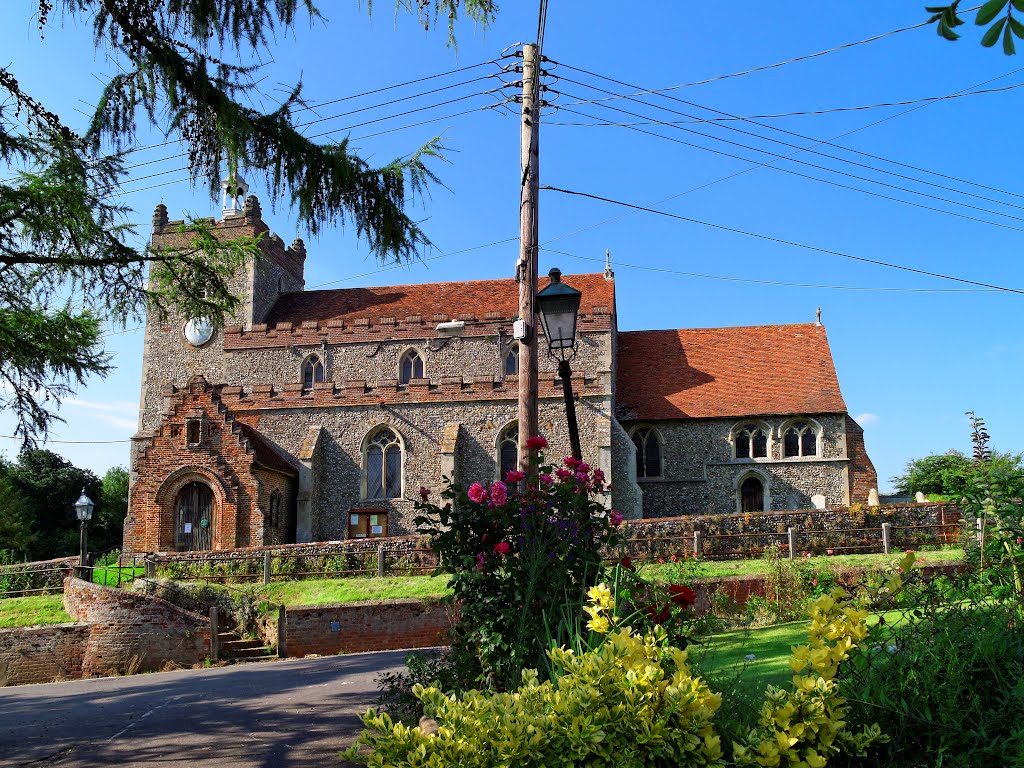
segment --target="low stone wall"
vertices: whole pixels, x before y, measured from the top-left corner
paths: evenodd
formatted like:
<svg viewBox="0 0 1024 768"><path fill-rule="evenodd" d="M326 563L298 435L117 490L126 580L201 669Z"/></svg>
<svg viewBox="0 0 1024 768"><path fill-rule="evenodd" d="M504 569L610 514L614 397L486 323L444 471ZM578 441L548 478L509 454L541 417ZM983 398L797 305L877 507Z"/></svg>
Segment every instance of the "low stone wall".
<svg viewBox="0 0 1024 768"><path fill-rule="evenodd" d="M416 599L397 599L287 608L286 614L286 644L288 657L295 657L313 654L328 655L351 652L422 648L443 644L445 634L451 624L449 609L438 601L424 601Z"/></svg>
<svg viewBox="0 0 1024 768"><path fill-rule="evenodd" d="M58 593L62 590L63 580L79 562L77 555L43 561L37 561L0 566L0 596L11 597L31 594Z"/></svg>
<svg viewBox="0 0 1024 768"><path fill-rule="evenodd" d="M424 573L436 567L437 557L430 549L429 538L419 536L393 537L281 545L209 551L156 553L150 556L159 574L179 579L198 578L231 578L243 580L262 576L265 554L269 553L272 560L272 571L275 577L300 577L306 574L327 578L318 571L339 575L376 574L378 569L378 550L383 547L387 573Z"/></svg>
<svg viewBox="0 0 1024 768"><path fill-rule="evenodd" d="M76 578L68 578L64 584L64 604L68 615L91 626L82 659L82 676L86 677L160 670L173 666L192 666L201 662L210 655L210 626L208 618L191 613L162 599L131 591L106 587L86 582Z"/></svg>
<svg viewBox="0 0 1024 768"><path fill-rule="evenodd" d="M626 521L626 551L634 558L682 549L692 551L694 533L699 530L704 537L703 554L709 556L725 552L744 550L754 556L771 543L785 544L788 527L795 528L798 548L816 551L831 548L838 550L875 549L881 551L881 525L886 522L894 526L893 549L901 549L939 540L941 530L954 531L961 520L960 510L953 505L927 503L870 507L859 506L821 510L801 510L706 516L690 516Z"/></svg>
<svg viewBox="0 0 1024 768"><path fill-rule="evenodd" d="M67 623L55 625L0 630L0 686L17 685L80 678L82 674L83 655L92 628L88 624Z"/></svg>
<svg viewBox="0 0 1024 768"><path fill-rule="evenodd" d="M696 600L693 609L695 613L702 615L710 611L714 597L723 598L741 607L752 597L770 598L768 577L764 575L744 575L705 579L693 586L696 596ZM951 575L962 573L967 566L963 563L939 563L915 569L915 573L919 573L921 578L927 580L939 575ZM864 573L866 569L844 569L849 573Z"/></svg>

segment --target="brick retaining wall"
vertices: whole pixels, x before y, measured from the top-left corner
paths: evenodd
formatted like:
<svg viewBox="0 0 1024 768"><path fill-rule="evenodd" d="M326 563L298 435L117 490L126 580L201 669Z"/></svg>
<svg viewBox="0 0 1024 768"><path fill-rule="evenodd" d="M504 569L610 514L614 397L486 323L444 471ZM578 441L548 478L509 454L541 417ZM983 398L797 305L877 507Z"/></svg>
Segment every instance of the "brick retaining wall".
<svg viewBox="0 0 1024 768"><path fill-rule="evenodd" d="M438 602L413 599L397 599L287 608L286 615L286 643L289 658L312 654L329 655L338 653L431 647L444 643L444 636L451 623L449 609Z"/></svg>
<svg viewBox="0 0 1024 768"><path fill-rule="evenodd" d="M126 590L116 589L89 583L76 578L68 578L64 584L64 604L68 614L79 621L90 623L90 630L82 660L82 676L88 677L166 669L169 665L191 666L201 662L210 655L210 625L208 619L189 612L162 599Z"/></svg>
<svg viewBox="0 0 1024 768"><path fill-rule="evenodd" d="M0 630L0 686L47 682L64 679L81 678L84 651L92 628L88 624L76 623L66 623L55 625Z"/></svg>

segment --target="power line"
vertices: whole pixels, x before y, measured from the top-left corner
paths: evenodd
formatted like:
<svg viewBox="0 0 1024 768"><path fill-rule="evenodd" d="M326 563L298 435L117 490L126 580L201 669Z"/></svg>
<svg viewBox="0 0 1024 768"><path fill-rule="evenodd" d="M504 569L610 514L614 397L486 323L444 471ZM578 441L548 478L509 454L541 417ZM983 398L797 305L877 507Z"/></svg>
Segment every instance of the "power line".
<svg viewBox="0 0 1024 768"><path fill-rule="evenodd" d="M884 267L995 290L1024 295L1024 290L1006 287L896 264L854 255L839 251L797 242L692 218L593 194L545 185L539 188L573 196L582 197L700 225L780 244L827 254Z"/></svg>
<svg viewBox="0 0 1024 768"><path fill-rule="evenodd" d="M761 119L776 119L795 116L810 116L859 111L925 103L932 103L972 96L1004 92L1024 87L1024 82L997 88L963 92L899 101L883 102L865 105L850 106L754 115L711 118L695 118L685 121L669 121L675 125L696 124L713 124L736 121L749 122ZM607 101L630 98L625 95L616 95L605 98L580 101L565 105L554 105L559 109L564 107L591 104L597 104ZM546 125L557 125L590 127L600 124L546 122ZM703 109L718 112L712 108L679 99L675 100ZM644 95L652 91L641 91L630 96ZM652 123L638 123L634 125L643 125ZM765 127L780 130L774 126ZM593 75L608 80L600 75ZM668 98L663 94L655 94Z"/></svg>
<svg viewBox="0 0 1024 768"><path fill-rule="evenodd" d="M131 443L130 439L95 441L82 441L64 440L45 438L43 444L51 443L56 444L94 445L108 444ZM10 435L0 435L0 439L18 440L22 442L23 438Z"/></svg>
<svg viewBox="0 0 1024 768"><path fill-rule="evenodd" d="M839 51L870 43L898 34L931 25L930 20L912 25L900 28L864 39L844 44L810 54L795 57L768 65L760 66L736 72L649 91L647 93L662 93L706 84L719 81L748 75L827 55ZM980 5L962 12L968 13L981 7Z"/></svg>
<svg viewBox="0 0 1024 768"><path fill-rule="evenodd" d="M753 123L759 127L811 142L816 146L823 144L834 147L846 152L863 156L937 176L961 183L986 189L1010 196L1024 198L1024 195L914 166L909 165L883 157L851 149L835 143L831 140L823 140L767 124L757 123L751 118L744 118L734 114L665 94L658 94L666 99L724 116L730 119ZM802 147L766 137L727 125L722 127L765 140L772 141L804 151L900 177L920 183L953 191L1006 205L1011 204L920 179L829 155L807 147ZM690 118L694 116L607 90L567 78L562 79L620 98L625 98L658 109ZM569 69L625 87L638 89L642 87L594 72L564 64ZM1009 73L947 95L943 98L955 98L975 92L981 86L1024 70L1020 68ZM892 115L877 122L883 122L893 118L938 102L928 101L896 115ZM1022 84L1007 87L1016 88ZM870 126L855 129L858 131ZM850 134L846 133L834 139Z"/></svg>
<svg viewBox="0 0 1024 768"><path fill-rule="evenodd" d="M788 156L698 132L682 129L721 142L821 170L897 190L1007 218L1024 221L1024 218L932 195L926 193L801 160ZM800 172L792 169L763 164L773 170L829 185L955 217L1015 231L1024 231L1022 228L916 202ZM631 126L631 130L675 143L747 162L756 162L749 158ZM585 113L567 108L569 112L593 119L600 119ZM618 111L629 112L613 107L605 107Z"/></svg>
<svg viewBox="0 0 1024 768"><path fill-rule="evenodd" d="M718 136L673 123L654 120L662 125L716 141L773 156L781 159L909 193L995 215L1024 221L1021 217L934 195L828 167L795 158L793 154L803 151L842 163L909 180L913 182L944 189L965 196L979 198L999 204L1024 210L1024 206L1008 203L932 182L919 179L859 162L853 161L728 125L716 126L764 141L792 148L799 152L788 155L784 155L722 138ZM688 117L689 114L640 100L628 99L643 105ZM607 109L636 117L645 118L650 117L607 104L596 104ZM603 92L610 92L595 86L565 78L567 82L571 82ZM594 119L600 119L574 110L568 107L563 107L566 111ZM662 134L652 134L634 126L624 125L622 127L656 136ZM814 139L797 134L792 134L809 141ZM786 170L771 165L775 170ZM571 94L564 94L573 98L578 98ZM758 123L753 124L770 128ZM719 111L701 107L710 111Z"/></svg>
<svg viewBox="0 0 1024 768"><path fill-rule="evenodd" d="M863 155L901 166L962 182L966 184L996 191L1001 190L936 172L851 149L832 143L838 140L929 106L931 103L924 103L832 136L827 139L813 139L815 146L824 144L836 147L845 151ZM771 167L770 162L761 162L747 161L753 164L749 167L733 172L658 200L654 204L659 205L746 174L763 167ZM554 242L622 219L632 214L628 212L617 216L613 216L547 240L546 243ZM963 88L960 92L976 89L1023 71L1023 67L1011 71ZM1024 197L1011 192L1004 193L1013 196ZM797 150L789 156L800 154Z"/></svg>
<svg viewBox="0 0 1024 768"><path fill-rule="evenodd" d="M747 283L775 287L806 288L874 292L929 293L950 293L957 294L990 293L999 292L995 289L982 288L946 289L854 286L819 284L795 283L689 272L659 267L632 264L616 261L615 266L633 269L697 278L731 282ZM577 259L601 263L604 259L583 256L560 250L541 247L543 250Z"/></svg>

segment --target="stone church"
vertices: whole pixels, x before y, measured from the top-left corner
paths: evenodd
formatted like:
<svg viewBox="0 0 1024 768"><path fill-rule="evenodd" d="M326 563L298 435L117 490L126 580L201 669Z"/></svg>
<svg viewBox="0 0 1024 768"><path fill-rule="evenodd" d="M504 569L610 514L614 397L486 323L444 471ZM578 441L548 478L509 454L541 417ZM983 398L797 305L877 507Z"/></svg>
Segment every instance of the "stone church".
<svg viewBox="0 0 1024 768"><path fill-rule="evenodd" d="M130 505L123 540L126 551L204 550L414 533L413 504L421 486L439 491L445 475L464 483L497 480L516 464L518 352L512 331L518 312L518 287L512 279L304 291L305 245L298 238L289 246L268 230L254 195L226 206L216 236L262 235L261 254L231 281L244 305L232 324L218 330L198 318L149 319L146 326L139 430L132 440ZM628 517L660 517L865 504L877 481L859 426L846 411L824 329L820 324L619 332L617 325L614 276L609 266L603 273L566 276L562 280L582 292L574 382L583 456L612 479L611 505ZM562 393L554 361L540 355L540 432L550 441L549 458L559 459L570 452ZM184 236L161 203L153 214L153 247L178 245Z"/></svg>

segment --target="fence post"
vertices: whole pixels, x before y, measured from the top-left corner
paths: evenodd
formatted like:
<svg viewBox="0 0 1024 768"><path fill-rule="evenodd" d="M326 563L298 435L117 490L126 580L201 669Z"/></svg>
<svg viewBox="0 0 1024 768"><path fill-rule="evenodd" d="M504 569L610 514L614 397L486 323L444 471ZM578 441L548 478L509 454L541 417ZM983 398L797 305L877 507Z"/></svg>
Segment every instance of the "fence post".
<svg viewBox="0 0 1024 768"><path fill-rule="evenodd" d="M154 579L156 576L156 565L155 560L148 556L144 560L144 577L148 579Z"/></svg>
<svg viewBox="0 0 1024 768"><path fill-rule="evenodd" d="M887 555L890 554L891 544L891 524L887 522L883 522L881 527L882 529L882 533L883 553Z"/></svg>
<svg viewBox="0 0 1024 768"><path fill-rule="evenodd" d="M796 544L795 527L788 527L787 533L788 537L789 555L790 561L795 559Z"/></svg>
<svg viewBox="0 0 1024 768"><path fill-rule="evenodd" d="M979 516L976 520L976 538L980 546L983 542L983 524L982 520Z"/></svg>
<svg viewBox="0 0 1024 768"><path fill-rule="evenodd" d="M287 658L287 639L286 624L287 620L286 607L281 604L278 611L278 638L277 649L279 658Z"/></svg>
<svg viewBox="0 0 1024 768"><path fill-rule="evenodd" d="M271 553L269 549L264 552L263 575L263 584L267 585L271 583Z"/></svg>
<svg viewBox="0 0 1024 768"><path fill-rule="evenodd" d="M216 607L211 607L209 612L210 622L210 655L211 661L217 662L219 658L219 622L218 611Z"/></svg>
<svg viewBox="0 0 1024 768"><path fill-rule="evenodd" d="M703 541L703 533L699 530L694 530L694 545L693 550L694 554L698 557L702 555Z"/></svg>
<svg viewBox="0 0 1024 768"><path fill-rule="evenodd" d="M383 542L378 545L377 556L377 574L379 578L383 578L386 574L385 551Z"/></svg>

